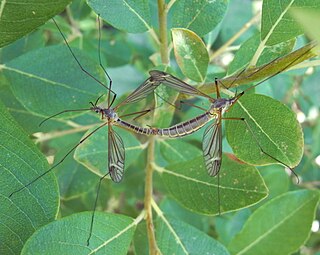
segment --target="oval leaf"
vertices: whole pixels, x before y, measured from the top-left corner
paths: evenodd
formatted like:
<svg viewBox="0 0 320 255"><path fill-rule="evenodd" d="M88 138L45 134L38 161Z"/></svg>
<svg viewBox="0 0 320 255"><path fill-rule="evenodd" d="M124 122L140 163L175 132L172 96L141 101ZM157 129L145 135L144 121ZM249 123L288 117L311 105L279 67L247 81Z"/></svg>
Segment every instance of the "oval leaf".
<svg viewBox="0 0 320 255"><path fill-rule="evenodd" d="M41 0L36 0L34 1L25 1L13 2L1 1L0 26L0 48L22 37L44 23L55 15L59 13L69 4L70 0L46 1L45 3Z"/></svg>
<svg viewBox="0 0 320 255"><path fill-rule="evenodd" d="M163 254L174 254L178 255L193 254L211 254L228 255L229 253L224 246L203 232L200 231L194 227L175 218L166 216L165 214L161 214L156 223L157 243L159 248Z"/></svg>
<svg viewBox="0 0 320 255"><path fill-rule="evenodd" d="M106 21L116 28L126 31L130 33L140 33L145 32L151 29L150 24L151 17L150 12L149 5L149 1L145 0L140 1L128 0L111 0L107 1L101 0L87 0L89 6Z"/></svg>
<svg viewBox="0 0 320 255"><path fill-rule="evenodd" d="M80 213L58 220L47 225L40 229L31 237L23 248L22 255L33 254L45 254L49 255L60 254L115 254L127 254L128 249L137 223L133 219L126 216L106 213L97 212L95 215L92 235L89 246L87 246L87 241L90 231L90 225L92 213L88 212Z"/></svg>
<svg viewBox="0 0 320 255"><path fill-rule="evenodd" d="M298 165L302 157L303 151L303 136L300 124L298 122L294 113L287 107L283 104L273 99L266 96L254 94L255 95L245 95L234 105L228 113L227 117L245 118L250 128L247 127L244 121L238 120L227 120L226 125L227 135L227 139L235 154L239 159L250 164L257 165L263 165L282 162L292 168ZM259 144L264 151L270 155L260 152ZM277 161L269 156L276 157Z"/></svg>
<svg viewBox="0 0 320 255"><path fill-rule="evenodd" d="M158 169L168 190L175 199L185 207L195 212L204 214L213 215L219 213L218 189L217 178L209 177L205 168L202 156L189 161L173 165ZM239 164L225 156L223 156L220 174L220 212L232 211L255 204L267 196L267 189L258 171L254 167L242 164Z"/></svg>
<svg viewBox="0 0 320 255"><path fill-rule="evenodd" d="M91 136L82 144L76 149L74 157L79 162L98 175L101 176L105 175L108 171L108 127L106 126L95 133ZM125 168L135 161L144 148L144 146L140 144L133 134L126 130L120 128L116 128L112 127L114 133L115 132L120 136L123 141L125 149ZM84 136L84 137L94 130L94 128L88 131Z"/></svg>
<svg viewBox="0 0 320 255"><path fill-rule="evenodd" d="M204 44L200 37L193 32L187 29L172 29L172 34L174 51L177 62L184 75L193 80L199 82L203 82L205 79L209 61L208 53Z"/></svg>
<svg viewBox="0 0 320 255"><path fill-rule="evenodd" d="M316 1L310 0L302 1L298 0L294 0L286 1L280 4L278 0L269 0L263 2L262 10L261 31L261 40L266 40L265 44L270 46L275 44L289 40L299 35L304 33L304 31L300 24L296 22L290 13L291 9L316 9L320 10L320 3Z"/></svg>
<svg viewBox="0 0 320 255"><path fill-rule="evenodd" d="M0 103L0 138L1 142L0 151L0 170L1 174L0 189L0 211L1 215L0 234L1 238L0 245L2 254L19 254L25 241L30 237L35 230L51 221L55 219L58 210L59 198L57 183L52 173L44 176L31 185L16 193L12 194L14 192L26 185L50 168L49 167L45 158L33 143L7 112L3 105ZM8 197L11 193L12 196Z"/></svg>
<svg viewBox="0 0 320 255"><path fill-rule="evenodd" d="M315 212L319 199L319 191L300 190L298 191L290 192L275 198L258 209L252 214L244 226L242 230L230 243L229 250L232 254L261 255L266 255L291 254L299 248L306 240L309 236L312 222L315 216Z"/></svg>
<svg viewBox="0 0 320 255"><path fill-rule="evenodd" d="M175 2L175 3L170 10L169 15L172 16L172 27L186 28L191 30L198 34L199 36L203 36L211 31L220 23L226 12L227 8L228 2L223 0L212 1L202 0L198 1L188 0L181 0Z"/></svg>
<svg viewBox="0 0 320 255"><path fill-rule="evenodd" d="M14 95L22 104L26 108L33 113L44 116L49 116L67 109L88 108L90 101L95 101L101 91L106 92L106 89L82 72L75 60L71 55L66 46L54 46L40 49L23 55L6 64L3 68L4 72L10 83L10 86ZM97 64L78 50L74 49L75 54L84 67L94 76L101 81L105 80L103 73L98 64ZM65 114L58 117L65 117L69 114Z"/></svg>

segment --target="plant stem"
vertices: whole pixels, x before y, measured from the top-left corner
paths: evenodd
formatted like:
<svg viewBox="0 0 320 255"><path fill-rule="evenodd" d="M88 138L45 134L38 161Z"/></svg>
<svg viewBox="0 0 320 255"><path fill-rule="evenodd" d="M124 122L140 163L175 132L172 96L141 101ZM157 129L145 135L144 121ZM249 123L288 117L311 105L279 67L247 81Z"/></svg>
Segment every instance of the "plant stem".
<svg viewBox="0 0 320 255"><path fill-rule="evenodd" d="M211 61L222 53L235 41L243 34L254 24L257 22L260 17L260 14L262 13L259 12L249 21L233 36L220 48L216 51L210 56L210 61Z"/></svg>
<svg viewBox="0 0 320 255"><path fill-rule="evenodd" d="M161 60L163 64L167 66L169 63L169 55L168 46L167 27L167 11L166 4L164 0L158 0L158 9L159 23L160 43L160 48Z"/></svg>
<svg viewBox="0 0 320 255"><path fill-rule="evenodd" d="M149 254L151 255L160 254L159 249L158 249L155 237L153 220L152 215L152 208L151 204L152 202L153 184L152 180L153 174L154 150L155 143L154 136L149 137L149 142L147 150L147 160L146 173L145 194L144 206L146 213L145 217L147 228L147 232L149 244Z"/></svg>

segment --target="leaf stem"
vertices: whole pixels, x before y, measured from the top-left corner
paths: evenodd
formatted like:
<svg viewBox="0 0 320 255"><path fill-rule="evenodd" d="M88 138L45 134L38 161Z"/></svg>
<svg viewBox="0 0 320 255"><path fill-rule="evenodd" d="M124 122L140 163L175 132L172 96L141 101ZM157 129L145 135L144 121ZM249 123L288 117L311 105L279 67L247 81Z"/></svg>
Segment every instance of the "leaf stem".
<svg viewBox="0 0 320 255"><path fill-rule="evenodd" d="M167 66L169 63L169 55L168 46L167 27L167 9L166 4L164 0L158 0L158 13L159 19L160 47L161 60L163 64Z"/></svg>
<svg viewBox="0 0 320 255"><path fill-rule="evenodd" d="M157 246L156 240L155 237L153 220L152 215L152 208L151 204L152 204L153 183L152 179L153 175L154 150L155 143L155 139L152 135L149 139L149 142L147 150L147 157L146 176L145 191L144 208L146 212L145 217L147 228L147 232L149 244L149 254L152 255L156 254L160 254L160 252Z"/></svg>
<svg viewBox="0 0 320 255"><path fill-rule="evenodd" d="M249 21L233 36L221 47L210 56L210 62L215 58L221 54L236 40L243 34L253 25L257 22L261 14L261 12L259 12Z"/></svg>
<svg viewBox="0 0 320 255"><path fill-rule="evenodd" d="M43 142L49 140L59 137L60 137L71 134L85 131L95 126L97 126L97 122L96 124L87 125L85 126L81 126L77 127L77 128L60 131L57 132L43 133L36 139L35 143Z"/></svg>

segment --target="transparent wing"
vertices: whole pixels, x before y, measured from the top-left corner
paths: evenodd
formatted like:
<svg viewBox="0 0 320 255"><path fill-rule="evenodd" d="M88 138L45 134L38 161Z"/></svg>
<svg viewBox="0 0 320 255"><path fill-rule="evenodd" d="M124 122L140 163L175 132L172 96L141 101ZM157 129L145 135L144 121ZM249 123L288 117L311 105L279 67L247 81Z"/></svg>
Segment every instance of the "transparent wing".
<svg viewBox="0 0 320 255"><path fill-rule="evenodd" d="M204 133L202 146L203 148L203 153L206 167L209 175L211 176L215 176L219 173L221 165L222 159L222 130L220 121L217 118L214 123L208 127L207 128Z"/></svg>
<svg viewBox="0 0 320 255"><path fill-rule="evenodd" d="M132 103L139 101L145 98L158 87L161 83L161 82L155 80L151 77L150 77L145 81L136 89L123 101L117 106L117 108L121 105Z"/></svg>
<svg viewBox="0 0 320 255"><path fill-rule="evenodd" d="M212 98L204 93L203 93L194 87L175 77L167 73L161 71L155 70L153 70L149 72L149 73L153 80L157 82L162 83L182 93L195 96L200 96L211 99L212 101Z"/></svg>
<svg viewBox="0 0 320 255"><path fill-rule="evenodd" d="M109 125L108 134L108 167L110 176L113 181L117 183L121 181L123 176L124 171L125 151L124 145L122 140L120 136L113 130L111 125Z"/></svg>

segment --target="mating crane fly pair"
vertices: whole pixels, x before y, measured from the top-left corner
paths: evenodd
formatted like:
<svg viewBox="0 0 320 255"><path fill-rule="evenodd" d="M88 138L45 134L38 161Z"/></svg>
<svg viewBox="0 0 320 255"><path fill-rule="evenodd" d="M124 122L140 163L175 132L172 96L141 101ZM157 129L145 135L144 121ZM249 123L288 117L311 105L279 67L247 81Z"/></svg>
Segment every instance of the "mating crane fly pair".
<svg viewBox="0 0 320 255"><path fill-rule="evenodd" d="M216 80L215 83L217 98L213 98L179 79L165 72L154 70L150 72L150 77L147 79L124 100L120 103L113 107L116 98L116 94L112 89L112 80L102 64L100 50L101 32L99 28L99 43L98 47L99 53L99 64L105 74L109 80L109 85L107 86L92 75L81 65L56 22L53 20L64 40L70 52L81 69L85 73L103 87L107 89L107 108L98 105L102 95L98 97L94 103L90 102L91 107L84 109L65 110L49 117L39 124L41 124L52 118L67 112L84 111L92 111L100 115L104 123L101 124L83 138L73 147L68 152L63 158L42 174L21 187L10 194L9 197L29 186L61 164L67 156L71 154L76 148L97 131L108 125L108 172L100 178L98 186L90 228L90 235L88 239L88 244L91 236L95 209L97 204L101 183L104 178L109 174L112 181L119 183L124 176L125 158L125 147L122 139L113 128L113 126L118 126L136 133L151 136L161 136L171 138L182 137L191 134L200 129L212 120L212 122L207 128L204 133L202 146L204 159L206 168L210 176L215 176L220 172L222 157L222 134L221 119L238 120L244 122L251 134L257 140L254 134L247 122L244 118L223 118L224 112L234 105L241 96L247 91L254 88L266 80L289 68L297 62L314 47L313 44L300 54L292 61L277 72L262 81L242 92L228 99L220 97L219 86L224 86L223 80ZM208 99L210 103L209 109L204 109L204 113L191 119L166 128L148 127L141 127L123 120L123 117L135 115L141 116L151 111L150 109L140 111L119 116L118 111L122 106L140 101L145 98L155 90L160 84L162 84L176 90L181 93L193 96L199 96ZM289 166L264 150L257 141L259 147L262 153L270 157L277 162L287 167L293 171ZM279 58L259 68L245 78L249 78L280 59ZM233 85L237 83L237 79L242 73L234 76ZM100 18L98 20L100 29Z"/></svg>

